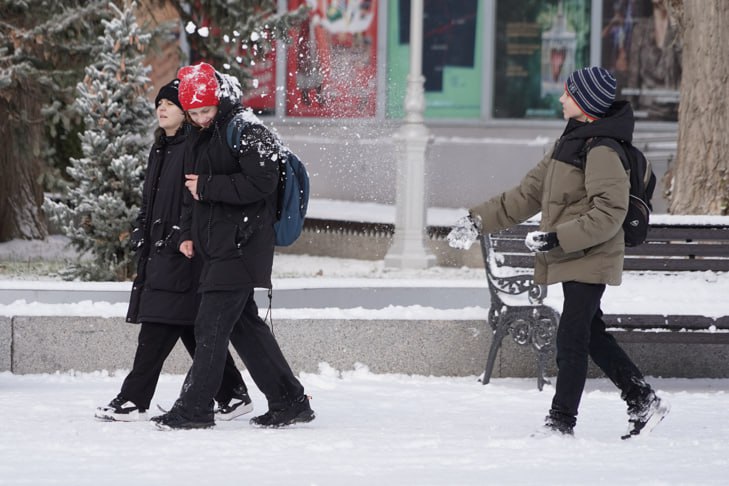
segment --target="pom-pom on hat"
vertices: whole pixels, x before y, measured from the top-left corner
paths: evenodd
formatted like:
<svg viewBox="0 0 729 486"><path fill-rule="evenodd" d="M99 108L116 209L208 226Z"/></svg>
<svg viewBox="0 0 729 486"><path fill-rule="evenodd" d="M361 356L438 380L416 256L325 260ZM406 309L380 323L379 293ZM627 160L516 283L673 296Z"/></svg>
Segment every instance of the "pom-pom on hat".
<svg viewBox="0 0 729 486"><path fill-rule="evenodd" d="M216 70L209 64L203 62L193 66L187 66L180 69L178 73L178 77L180 81L179 88L179 99L184 110L188 110L208 106L217 106L219 103L219 85L216 76Z"/></svg>
<svg viewBox="0 0 729 486"><path fill-rule="evenodd" d="M162 87L157 95L155 99L155 108L158 107L162 99L165 99L173 103L178 106L181 110L183 109L178 96L178 89L180 83L178 79L174 79L174 80L167 84Z"/></svg>
<svg viewBox="0 0 729 486"><path fill-rule="evenodd" d="M600 67L594 66L584 68L577 70L570 74L565 84L565 89L569 95L588 118L593 120L604 117L610 107L615 100L617 84L616 80L608 71Z"/></svg>

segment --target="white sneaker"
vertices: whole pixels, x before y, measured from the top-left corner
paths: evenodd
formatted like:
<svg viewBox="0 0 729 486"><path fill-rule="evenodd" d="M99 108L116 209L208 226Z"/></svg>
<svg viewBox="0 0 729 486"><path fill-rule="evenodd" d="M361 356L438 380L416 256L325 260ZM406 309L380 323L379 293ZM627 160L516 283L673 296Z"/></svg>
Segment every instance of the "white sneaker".
<svg viewBox="0 0 729 486"><path fill-rule="evenodd" d="M106 406L97 408L94 415L96 419L103 421L117 421L124 422L147 421L147 416L146 410L140 409L132 402L119 396L114 399Z"/></svg>
<svg viewBox="0 0 729 486"><path fill-rule="evenodd" d="M229 421L251 412L254 408L251 400L247 393L242 393L231 399L229 403L223 404L219 403L217 408L215 408L214 413L215 420L220 420Z"/></svg>

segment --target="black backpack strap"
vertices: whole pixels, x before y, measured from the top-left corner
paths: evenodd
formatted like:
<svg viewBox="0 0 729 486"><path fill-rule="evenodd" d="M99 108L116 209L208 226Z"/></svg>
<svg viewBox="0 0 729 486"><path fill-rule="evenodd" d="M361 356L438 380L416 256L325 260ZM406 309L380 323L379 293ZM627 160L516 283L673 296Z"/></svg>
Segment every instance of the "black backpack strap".
<svg viewBox="0 0 729 486"><path fill-rule="evenodd" d="M607 137L595 137L587 143L586 142L585 163L587 152L599 146L606 146L614 150L618 155L624 168L626 171L630 169L630 165L627 159L626 149L621 142L615 139Z"/></svg>

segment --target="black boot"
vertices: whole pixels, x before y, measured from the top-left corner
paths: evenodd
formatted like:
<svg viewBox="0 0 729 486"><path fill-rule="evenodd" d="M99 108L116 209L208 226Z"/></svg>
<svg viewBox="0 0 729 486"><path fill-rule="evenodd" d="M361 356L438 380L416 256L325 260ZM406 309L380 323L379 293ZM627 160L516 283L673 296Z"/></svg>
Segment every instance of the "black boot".
<svg viewBox="0 0 729 486"><path fill-rule="evenodd" d="M308 396L302 394L302 396L280 407L270 407L268 412L260 416L252 418L249 422L253 425L261 427L269 427L274 428L286 426L296 423L304 423L311 422L315 417L315 412L311 409Z"/></svg>
<svg viewBox="0 0 729 486"><path fill-rule="evenodd" d="M576 423L576 418L553 410L550 410L549 415L545 417L545 424L531 435L532 438L563 437L572 437L574 434L574 427Z"/></svg>
<svg viewBox="0 0 729 486"><path fill-rule="evenodd" d="M209 428L215 426L212 410L212 401L210 407L197 413L191 412L182 404L181 399L177 399L171 410L159 416L150 419L158 429L163 430Z"/></svg>
<svg viewBox="0 0 729 486"><path fill-rule="evenodd" d="M159 430L190 429L210 428L215 426L214 420L204 420L190 419L174 409L159 416L153 417L151 420Z"/></svg>

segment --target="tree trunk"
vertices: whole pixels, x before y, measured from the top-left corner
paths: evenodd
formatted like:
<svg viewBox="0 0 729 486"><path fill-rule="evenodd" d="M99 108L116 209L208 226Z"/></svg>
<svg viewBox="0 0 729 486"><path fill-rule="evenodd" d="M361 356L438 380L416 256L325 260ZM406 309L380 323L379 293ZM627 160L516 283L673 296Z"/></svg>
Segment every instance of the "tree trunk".
<svg viewBox="0 0 729 486"><path fill-rule="evenodd" d="M681 89L679 111L677 156L672 171L670 212L674 214L729 214L729 127L729 43L729 3L725 0L670 0L681 28L683 45Z"/></svg>
<svg viewBox="0 0 729 486"><path fill-rule="evenodd" d="M0 175L0 242L18 238L25 239L41 239L47 236L45 219L40 208L43 200L43 193L38 181L41 164L41 142L44 135L44 125L41 113L41 102L45 97L40 95L41 89L34 80L15 77L10 86L0 92Z"/></svg>

